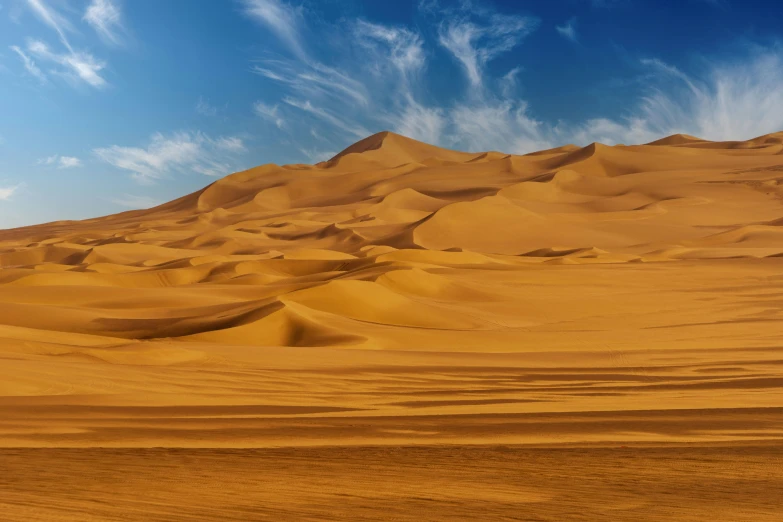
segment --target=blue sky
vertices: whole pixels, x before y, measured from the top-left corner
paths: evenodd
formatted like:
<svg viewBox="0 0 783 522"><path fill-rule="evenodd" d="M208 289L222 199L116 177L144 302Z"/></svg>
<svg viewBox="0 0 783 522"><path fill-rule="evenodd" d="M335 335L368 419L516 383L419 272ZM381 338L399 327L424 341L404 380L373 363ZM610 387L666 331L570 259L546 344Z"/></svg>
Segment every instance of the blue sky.
<svg viewBox="0 0 783 522"><path fill-rule="evenodd" d="M391 2L351 0L0 0L0 229L62 219L79 219L154 205L194 191L228 173L264 163L310 163L323 160L366 135L385 129L450 148L522 153L569 143L643 143L678 131L714 140L744 139L783 129L783 3L766 0L402 0Z"/></svg>

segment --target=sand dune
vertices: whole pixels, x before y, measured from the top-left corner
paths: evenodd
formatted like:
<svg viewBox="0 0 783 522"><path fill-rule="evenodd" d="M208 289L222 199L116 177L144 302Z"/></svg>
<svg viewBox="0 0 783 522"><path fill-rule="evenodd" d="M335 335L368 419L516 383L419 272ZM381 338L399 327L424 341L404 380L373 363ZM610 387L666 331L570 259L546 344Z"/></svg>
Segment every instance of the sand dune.
<svg viewBox="0 0 783 522"><path fill-rule="evenodd" d="M482 444L493 459L499 445L605 447L725 447L725 456L763 453L783 440L783 306L783 132L743 142L710 142L682 134L637 146L570 145L523 156L494 152L456 153L384 131L360 141L328 161L314 165L267 165L230 175L193 194L149 210L0 231L0 447L243 448L326 446L344 449L316 450L337 467L348 446L420 445L441 460L442 445ZM541 500L528 514L563 519L554 500L560 494L552 478L530 494ZM636 521L643 511L667 521L666 512L639 508L642 491L633 490L611 517ZM772 510L757 503L747 519L774 519ZM23 461L8 452L10 471L23 474ZM495 500L506 494L472 485ZM167 519L165 513L149 511L150 519ZM44 505L30 517L48 515ZM455 510L457 519L476 512Z"/></svg>

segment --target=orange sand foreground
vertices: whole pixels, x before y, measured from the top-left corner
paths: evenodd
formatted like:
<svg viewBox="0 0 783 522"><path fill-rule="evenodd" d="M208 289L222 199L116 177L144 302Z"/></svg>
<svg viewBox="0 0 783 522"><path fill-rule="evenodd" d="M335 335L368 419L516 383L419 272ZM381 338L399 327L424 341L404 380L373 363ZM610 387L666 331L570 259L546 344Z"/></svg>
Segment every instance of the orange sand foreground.
<svg viewBox="0 0 783 522"><path fill-rule="evenodd" d="M266 165L228 176L200 191L159 207L93 219L0 231L0 448L0 510L13 520L143 520L370 519L382 512L397 520L496 518L531 520L781 520L783 415L783 132L744 142L715 143L679 135L641 146L568 146L522 156L448 151L390 133L379 133L319 165Z"/></svg>

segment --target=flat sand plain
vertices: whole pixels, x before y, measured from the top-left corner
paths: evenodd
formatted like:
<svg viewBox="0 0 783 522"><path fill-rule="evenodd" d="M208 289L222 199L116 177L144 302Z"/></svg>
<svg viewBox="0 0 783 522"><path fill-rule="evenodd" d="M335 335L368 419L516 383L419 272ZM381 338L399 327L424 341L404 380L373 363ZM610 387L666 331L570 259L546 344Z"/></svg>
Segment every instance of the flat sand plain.
<svg viewBox="0 0 783 522"><path fill-rule="evenodd" d="M0 509L9 520L517 519L522 520L778 520L783 484L783 168L783 133L747 141L716 143L679 135L642 146L568 146L523 156L448 151L390 133L379 133L319 165L267 165L228 176L196 193L152 209L92 219L0 231Z"/></svg>

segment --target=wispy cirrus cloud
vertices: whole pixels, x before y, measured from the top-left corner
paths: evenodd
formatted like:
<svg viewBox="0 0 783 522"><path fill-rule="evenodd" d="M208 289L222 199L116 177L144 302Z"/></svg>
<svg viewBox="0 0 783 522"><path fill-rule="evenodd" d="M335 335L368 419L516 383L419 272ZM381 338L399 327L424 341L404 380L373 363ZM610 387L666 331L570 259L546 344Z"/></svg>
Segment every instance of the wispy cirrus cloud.
<svg viewBox="0 0 783 522"><path fill-rule="evenodd" d="M556 31L563 37L573 42L578 42L578 37L576 27L577 22L576 18L572 18L562 25L555 26Z"/></svg>
<svg viewBox="0 0 783 522"><path fill-rule="evenodd" d="M204 99L203 97L199 97L195 108L198 113L205 116L213 116L217 115L218 109L214 106L210 104L208 100Z"/></svg>
<svg viewBox="0 0 783 522"><path fill-rule="evenodd" d="M192 171L210 176L225 175L235 170L234 165L237 154L245 150L244 141L238 137L222 137L215 139L198 132L179 132L168 136L158 133L153 135L148 145L144 147L132 147L115 145L94 149L93 153L101 160L115 167L129 172L136 181L147 184L153 183L157 180L174 172Z"/></svg>
<svg viewBox="0 0 783 522"><path fill-rule="evenodd" d="M49 157L40 159L35 163L38 165L52 165L56 163L58 156L54 155Z"/></svg>
<svg viewBox="0 0 783 522"><path fill-rule="evenodd" d="M72 23L63 15L44 0L26 0L26 4L32 13L42 22L57 33L64 50L54 50L46 43L39 39L28 39L25 51L17 44L10 48L21 57L26 71L43 83L49 75L61 76L75 85L83 83L96 88L102 88L108 84L101 74L106 66L105 62L97 58L89 52L75 49L69 41L68 34L77 31ZM111 0L95 0L88 9L88 13L93 6L98 8L91 17L85 19L90 23L97 22L101 13L105 14L110 6L116 6ZM45 73L37 63L33 61L33 57L52 68ZM117 24L110 23L111 16L105 15L109 17L101 21L107 30Z"/></svg>
<svg viewBox="0 0 783 522"><path fill-rule="evenodd" d="M65 169L74 168L82 166L82 161L77 157L54 155L38 160L37 165L48 165L50 166L55 165L60 169Z"/></svg>
<svg viewBox="0 0 783 522"><path fill-rule="evenodd" d="M545 121L536 115L535 108L518 95L526 80L523 63L496 74L491 66L493 61L524 43L524 39L539 25L534 17L504 15L465 1L456 8L442 9L437 2L428 1L423 15L434 24L432 40L416 28L379 24L363 19L339 21L345 43L338 39L337 48L354 47L349 57L333 52L334 61L324 64L308 56L259 61L252 70L266 81L273 82L286 89L278 101L265 100L253 108L257 115L295 135L329 136L333 143L346 143L374 131L388 129L434 144L467 150L500 150L517 154L570 143L585 145L595 140L607 143L643 143L680 131L710 139L743 139L783 129L783 51L778 48L757 49L734 61L726 60L710 63L701 72L687 74L656 59L637 60L636 66L646 82L643 95L620 116L590 118L579 121ZM427 72L428 58L440 49L450 53L466 81L465 92L432 102ZM276 7L291 10L288 20L296 19L296 37L310 33L302 11L277 0ZM562 36L578 41L575 18L560 27ZM304 158L317 159L319 147L298 146Z"/></svg>
<svg viewBox="0 0 783 522"><path fill-rule="evenodd" d="M6 201L10 199L17 191L20 187L20 185L15 185L11 186L0 186L0 201Z"/></svg>
<svg viewBox="0 0 783 522"><path fill-rule="evenodd" d="M438 31L440 44L448 50L463 65L470 83L475 87L482 85L483 81L484 68L489 61L519 45L526 36L536 29L539 23L538 18L514 15L504 15L484 10L466 11L452 16L450 20L441 23Z"/></svg>
<svg viewBox="0 0 783 522"><path fill-rule="evenodd" d="M31 10L41 21L47 25L57 33L61 42L71 53L73 50L66 36L66 32L73 32L73 25L63 16L58 12L50 7L44 0L27 0L27 4Z"/></svg>
<svg viewBox="0 0 783 522"><path fill-rule="evenodd" d="M104 87L107 83L101 75L101 71L105 68L105 62L98 60L89 53L79 52L58 53L53 51L43 42L39 40L31 40L28 44L28 51L40 59L56 64L62 65L62 70L58 73L65 77L74 80L82 81L93 87L99 88Z"/></svg>
<svg viewBox="0 0 783 522"><path fill-rule="evenodd" d="M242 0L245 12L247 16L271 30L289 49L292 53L301 59L306 58L307 54L304 48L303 39L300 33L300 29L302 22L302 7L296 7L279 0Z"/></svg>
<svg viewBox="0 0 783 522"><path fill-rule="evenodd" d="M372 65L380 72L386 63L391 64L399 73L404 83L412 81L412 76L419 72L425 65L425 56L422 37L416 32L402 27L386 26L359 19L355 25L354 30L358 42L369 49L377 56L385 57Z"/></svg>
<svg viewBox="0 0 783 522"><path fill-rule="evenodd" d="M254 105L254 112L263 119L273 122L277 128L281 129L285 127L285 121L280 115L279 105L268 105L258 100Z"/></svg>
<svg viewBox="0 0 783 522"><path fill-rule="evenodd" d="M92 0L86 9L83 18L96 32L104 41L114 44L119 44L122 40L121 36L125 30L122 21L122 12L119 3L115 0Z"/></svg>
<svg viewBox="0 0 783 522"><path fill-rule="evenodd" d="M525 103L507 100L498 105L478 110L474 107L463 107L457 111L463 114L459 135L470 136L470 142L485 148L493 148L511 152L528 152L569 143L584 145L592 142L636 144L649 142L668 135L684 133L715 141L747 139L783 130L783 51L768 48L725 63L713 63L701 75L690 75L657 59L644 59L639 62L649 86L640 99L619 118L598 117L579 122L542 122L531 116Z"/></svg>
<svg viewBox="0 0 783 522"><path fill-rule="evenodd" d="M325 109L319 107L313 106L309 100L304 101L286 97L282 101L291 106L311 114L335 127L352 134L357 137L362 138L371 133L364 127L358 124L347 122Z"/></svg>
<svg viewBox="0 0 783 522"><path fill-rule="evenodd" d="M335 156L339 152L335 151L326 151L313 148L300 148L299 151L313 164L321 162L326 161Z"/></svg>
<svg viewBox="0 0 783 522"><path fill-rule="evenodd" d="M783 130L783 49L773 48L752 50L749 55L720 63L712 63L703 74L696 76L690 75L658 59L643 59L640 64L653 73L653 84L624 121L594 120L595 124L602 130L606 141L619 142L631 137L639 141L676 133L685 133L716 141L752 138L756 136ZM612 128L608 123L620 126Z"/></svg>
<svg viewBox="0 0 783 522"><path fill-rule="evenodd" d="M386 118L389 127L400 134L433 144L445 144L445 135L450 122L449 113L440 107L427 107L411 99L401 113Z"/></svg>
<svg viewBox="0 0 783 522"><path fill-rule="evenodd" d="M241 138L234 136L231 137L221 137L210 142L215 145L214 146L219 149L232 152L241 152L247 150L243 140Z"/></svg>
<svg viewBox="0 0 783 522"><path fill-rule="evenodd" d="M14 45L9 48L16 53L20 57L27 72L39 80L40 82L45 83L46 81L46 76L36 64L35 61L20 48Z"/></svg>
<svg viewBox="0 0 783 522"><path fill-rule="evenodd" d="M255 107L255 112L271 122L287 121L283 108L296 108L331 128L330 134L346 133L355 138L367 136L373 130L390 129L412 137L433 143L452 146L475 145L476 140L466 135L467 131L480 132L477 125L469 124L471 110L480 116L510 107L510 103L497 101L491 91L500 89L512 96L520 68L515 68L500 79L487 77L485 67L495 58L517 46L539 23L534 17L504 15L487 9L474 9L468 3L444 13L434 11L439 8L434 2L429 8L428 15L447 21L440 22L437 29L439 43L457 59L471 87L468 105L430 105L422 95L427 89L423 82L427 64L426 40L420 32L412 28L379 24L362 19L341 22L342 26L348 26L347 36L358 45L352 62L337 64L322 64L308 58L266 60L254 68L255 73L290 89L290 93L282 98L279 105L264 103ZM323 81L316 74L328 75L333 81ZM507 120L520 122L516 113ZM288 5L277 1L276 6L284 9ZM302 121L301 114L290 121ZM299 26L305 22L297 18Z"/></svg>
<svg viewBox="0 0 783 522"><path fill-rule="evenodd" d="M59 159L59 163L58 168L64 169L80 167L83 164L79 158L66 156L61 156Z"/></svg>
<svg viewBox="0 0 783 522"><path fill-rule="evenodd" d="M251 68L254 73L272 80L288 85L291 89L304 96L326 96L346 100L366 106L369 100L369 96L364 85L360 82L335 69L323 65L317 62L305 61L291 61L279 60L265 60Z"/></svg>

